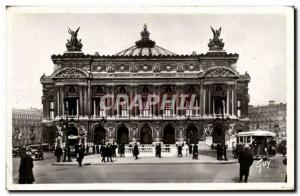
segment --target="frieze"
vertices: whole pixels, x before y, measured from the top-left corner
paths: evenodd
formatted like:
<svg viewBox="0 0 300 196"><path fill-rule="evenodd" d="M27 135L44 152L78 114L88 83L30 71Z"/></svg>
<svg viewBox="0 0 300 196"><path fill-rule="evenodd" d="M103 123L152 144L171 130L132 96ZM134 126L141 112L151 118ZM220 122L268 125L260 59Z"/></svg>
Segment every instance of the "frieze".
<svg viewBox="0 0 300 196"><path fill-rule="evenodd" d="M159 64L155 64L153 67L152 71L155 73L157 73L161 72L161 68Z"/></svg>
<svg viewBox="0 0 300 196"><path fill-rule="evenodd" d="M176 71L179 72L184 72L184 68L182 64L180 64L176 67Z"/></svg>
<svg viewBox="0 0 300 196"><path fill-rule="evenodd" d="M138 72L139 70L137 65L135 64L130 64L129 69L130 72Z"/></svg>
<svg viewBox="0 0 300 196"><path fill-rule="evenodd" d="M109 63L106 68L106 72L109 73L114 73L116 69L114 64L110 63Z"/></svg>

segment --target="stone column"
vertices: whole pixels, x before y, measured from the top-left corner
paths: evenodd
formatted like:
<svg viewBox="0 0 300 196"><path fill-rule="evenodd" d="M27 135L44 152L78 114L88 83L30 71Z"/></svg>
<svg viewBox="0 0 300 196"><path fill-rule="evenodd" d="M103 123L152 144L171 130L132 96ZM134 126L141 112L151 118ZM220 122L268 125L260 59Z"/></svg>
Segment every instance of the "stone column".
<svg viewBox="0 0 300 196"><path fill-rule="evenodd" d="M64 96L64 88L62 87L60 88L60 92L61 98L60 96L61 99L60 104L62 113L61 114L63 117L65 114L65 109L64 105L65 107Z"/></svg>
<svg viewBox="0 0 300 196"><path fill-rule="evenodd" d="M93 115L95 118L96 114L96 100L94 98L93 103Z"/></svg>
<svg viewBox="0 0 300 196"><path fill-rule="evenodd" d="M212 105L213 109L213 115L215 115L215 101L213 97L212 102L213 107Z"/></svg>
<svg viewBox="0 0 300 196"><path fill-rule="evenodd" d="M202 85L200 85L200 89L199 104L199 114L202 115L203 115L203 100L202 102L203 98L203 89Z"/></svg>
<svg viewBox="0 0 300 196"><path fill-rule="evenodd" d="M211 89L209 86L208 91L208 114L210 117L211 113Z"/></svg>
<svg viewBox="0 0 300 196"><path fill-rule="evenodd" d="M234 89L233 87L231 91L232 95L232 115L236 114L235 113L235 109L234 104L235 106L235 100L234 102L235 98L234 93Z"/></svg>
<svg viewBox="0 0 300 196"><path fill-rule="evenodd" d="M59 117L60 115L60 89L58 86L57 90L57 94L56 103L57 101L56 108L56 112L55 110L56 114L55 115Z"/></svg>
<svg viewBox="0 0 300 196"><path fill-rule="evenodd" d="M226 115L229 115L229 103L230 105L229 98L230 94L229 90L229 86L227 86L227 91L226 104Z"/></svg>
<svg viewBox="0 0 300 196"><path fill-rule="evenodd" d="M115 102L116 96L115 91L115 87L112 87L112 92L113 96L112 101L112 105L111 112L112 116L115 116L115 109L114 111L115 106Z"/></svg>
<svg viewBox="0 0 300 196"><path fill-rule="evenodd" d="M91 81L88 81L89 83L87 91L88 91L87 94L88 94L87 97L87 101L88 105L87 110L88 110L88 114L91 114L91 101L92 97L91 88Z"/></svg>
<svg viewBox="0 0 300 196"><path fill-rule="evenodd" d="M83 115L83 93L82 95L83 91L82 93L82 88L80 85L79 90L79 104L80 102L79 111L79 115Z"/></svg>
<svg viewBox="0 0 300 196"><path fill-rule="evenodd" d="M204 86L203 91L203 114L205 117L206 113L206 89Z"/></svg>
<svg viewBox="0 0 300 196"><path fill-rule="evenodd" d="M79 114L79 99L77 97L76 102L76 111L77 113L76 115L78 118Z"/></svg>

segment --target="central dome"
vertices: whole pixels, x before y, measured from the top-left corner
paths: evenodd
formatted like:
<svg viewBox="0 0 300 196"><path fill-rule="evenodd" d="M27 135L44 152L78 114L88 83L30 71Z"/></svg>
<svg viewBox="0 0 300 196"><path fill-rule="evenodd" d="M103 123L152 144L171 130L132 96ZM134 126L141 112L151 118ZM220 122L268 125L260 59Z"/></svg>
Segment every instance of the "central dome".
<svg viewBox="0 0 300 196"><path fill-rule="evenodd" d="M147 29L147 25L145 23L143 31L141 33L141 40L135 42L136 45L122 51L114 55L117 56L169 56L178 55L175 53L170 51L154 44L156 43L148 38L150 34Z"/></svg>

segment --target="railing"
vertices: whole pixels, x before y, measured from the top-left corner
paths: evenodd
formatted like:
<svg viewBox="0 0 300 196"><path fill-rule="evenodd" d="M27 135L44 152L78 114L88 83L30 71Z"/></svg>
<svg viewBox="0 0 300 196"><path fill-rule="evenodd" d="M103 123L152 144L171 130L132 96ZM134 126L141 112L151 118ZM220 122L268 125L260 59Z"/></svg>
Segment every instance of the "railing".
<svg viewBox="0 0 300 196"><path fill-rule="evenodd" d="M154 157L155 155L156 146L149 145L151 146L138 146L139 152L139 156L144 157ZM178 149L174 146L162 146L161 148L161 152L162 156L169 157L176 156L177 150ZM132 156L134 147L125 146L125 156Z"/></svg>

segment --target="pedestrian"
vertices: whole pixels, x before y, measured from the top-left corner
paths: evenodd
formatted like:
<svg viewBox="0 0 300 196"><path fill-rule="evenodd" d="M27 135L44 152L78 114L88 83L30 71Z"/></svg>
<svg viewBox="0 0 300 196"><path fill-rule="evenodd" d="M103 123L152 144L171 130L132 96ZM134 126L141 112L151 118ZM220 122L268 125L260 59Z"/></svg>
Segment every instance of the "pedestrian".
<svg viewBox="0 0 300 196"><path fill-rule="evenodd" d="M88 156L89 152L89 149L90 147L87 143L86 148L86 153Z"/></svg>
<svg viewBox="0 0 300 196"><path fill-rule="evenodd" d="M239 155L240 172L240 176L239 181L242 182L243 180L243 175L244 177L244 182L246 182L248 181L249 171L251 166L253 162L253 156L251 152L248 144L246 144L244 148L245 149L242 149Z"/></svg>
<svg viewBox="0 0 300 196"><path fill-rule="evenodd" d="M190 144L188 144L189 150L189 154L192 154L192 145Z"/></svg>
<svg viewBox="0 0 300 196"><path fill-rule="evenodd" d="M217 147L217 160L221 160L222 154L221 150L221 146L218 142L216 149Z"/></svg>
<svg viewBox="0 0 300 196"><path fill-rule="evenodd" d="M155 157L158 157L158 144L156 144L155 149Z"/></svg>
<svg viewBox="0 0 300 196"><path fill-rule="evenodd" d="M134 155L136 160L137 158L138 160L139 150L136 142L135 145L133 149L133 157Z"/></svg>
<svg viewBox="0 0 300 196"><path fill-rule="evenodd" d="M192 159L198 159L198 145L196 144L194 144L193 149L193 155Z"/></svg>
<svg viewBox="0 0 300 196"><path fill-rule="evenodd" d="M180 144L177 149L178 149L178 157L182 157L182 146Z"/></svg>
<svg viewBox="0 0 300 196"><path fill-rule="evenodd" d="M162 148L161 147L161 143L159 143L158 148L158 157L161 158L161 154Z"/></svg>
<svg viewBox="0 0 300 196"><path fill-rule="evenodd" d="M287 157L285 157L284 161L283 159L283 164L286 165L287 165ZM285 176L285 181L283 182L287 182L287 172Z"/></svg>
<svg viewBox="0 0 300 196"><path fill-rule="evenodd" d="M101 145L100 151L102 159L101 162L107 162L105 161L106 155L106 150L107 152L106 147L105 145Z"/></svg>
<svg viewBox="0 0 300 196"><path fill-rule="evenodd" d="M223 142L221 147L222 156L224 156L224 160L226 160L227 161L228 159L227 159L227 152L226 152L227 146ZM223 157L222 158L223 158Z"/></svg>
<svg viewBox="0 0 300 196"><path fill-rule="evenodd" d="M161 146L160 142L158 145L157 144L155 149L156 151L156 157L162 158L161 157Z"/></svg>
<svg viewBox="0 0 300 196"><path fill-rule="evenodd" d="M95 154L95 144L94 146L93 144L92 149L93 154Z"/></svg>
<svg viewBox="0 0 300 196"><path fill-rule="evenodd" d="M84 149L81 145L80 147L79 145L78 149L77 153L78 151L77 156L77 160L80 167L82 166L82 162L84 157Z"/></svg>
<svg viewBox="0 0 300 196"><path fill-rule="evenodd" d="M131 143L129 145L129 151L130 153L134 151L132 151L132 147L133 147Z"/></svg>
<svg viewBox="0 0 300 196"><path fill-rule="evenodd" d="M19 179L18 183L21 184L32 184L35 180L34 178L32 169L34 165L33 164L33 160L29 151L25 152L20 155L21 157L19 171Z"/></svg>
<svg viewBox="0 0 300 196"><path fill-rule="evenodd" d="M117 145L114 143L113 142L112 149L112 157L116 157L116 153Z"/></svg>
<svg viewBox="0 0 300 196"><path fill-rule="evenodd" d="M110 159L111 162L113 162L112 159L113 149L111 144L109 142L108 145L106 147L106 153L107 161L108 163Z"/></svg>
<svg viewBox="0 0 300 196"><path fill-rule="evenodd" d="M125 145L121 143L119 146L120 156L120 157L124 157L125 155Z"/></svg>
<svg viewBox="0 0 300 196"><path fill-rule="evenodd" d="M61 145L57 145L56 149L55 150L55 155L57 158L57 162L60 162L61 160L61 156L63 153L63 151L61 147L59 146Z"/></svg>
<svg viewBox="0 0 300 196"><path fill-rule="evenodd" d="M100 145L97 144L96 147L96 153L99 154L100 154Z"/></svg>

